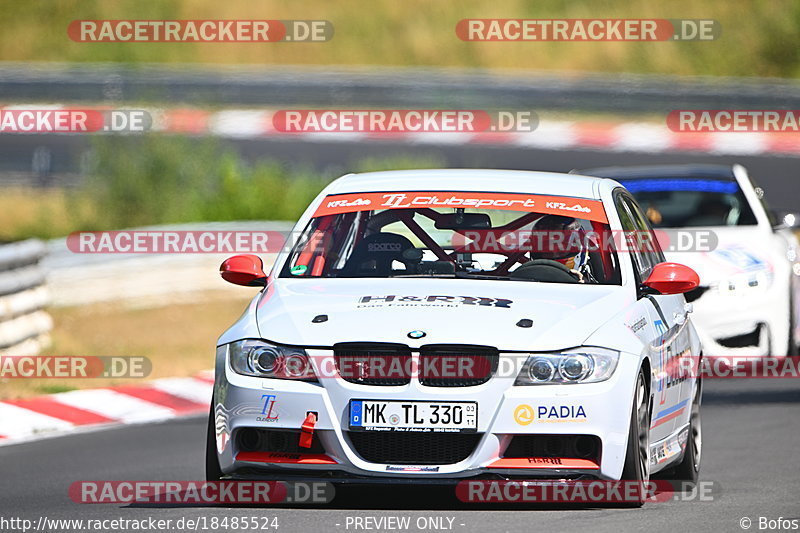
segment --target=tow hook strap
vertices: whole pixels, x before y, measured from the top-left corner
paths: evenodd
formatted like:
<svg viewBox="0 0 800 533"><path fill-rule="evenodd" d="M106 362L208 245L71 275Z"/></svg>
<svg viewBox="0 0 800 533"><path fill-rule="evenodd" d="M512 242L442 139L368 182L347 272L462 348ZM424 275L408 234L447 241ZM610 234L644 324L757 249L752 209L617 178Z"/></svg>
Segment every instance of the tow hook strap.
<svg viewBox="0 0 800 533"><path fill-rule="evenodd" d="M306 448L311 448L312 446L314 427L317 421L317 416L313 413L309 413L301 426L301 432L299 442L299 447Z"/></svg>

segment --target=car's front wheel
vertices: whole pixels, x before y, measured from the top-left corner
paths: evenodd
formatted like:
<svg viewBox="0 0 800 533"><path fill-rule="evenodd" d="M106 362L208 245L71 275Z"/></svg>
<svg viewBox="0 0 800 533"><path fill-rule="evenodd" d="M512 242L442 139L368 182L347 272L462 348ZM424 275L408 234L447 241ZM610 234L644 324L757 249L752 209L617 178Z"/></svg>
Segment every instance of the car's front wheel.
<svg viewBox="0 0 800 533"><path fill-rule="evenodd" d="M637 492L638 499L627 503L631 506L636 507L642 506L645 500L645 483L649 481L650 411L649 391L645 379L644 369L640 369L636 385L634 400L631 412L629 434L625 461L621 478L628 483L636 483L640 486Z"/></svg>
<svg viewBox="0 0 800 533"><path fill-rule="evenodd" d="M205 468L207 481L219 481L223 474L220 467L217 454L215 418L214 413L214 402L212 399L207 428L206 457L206 463Z"/></svg>

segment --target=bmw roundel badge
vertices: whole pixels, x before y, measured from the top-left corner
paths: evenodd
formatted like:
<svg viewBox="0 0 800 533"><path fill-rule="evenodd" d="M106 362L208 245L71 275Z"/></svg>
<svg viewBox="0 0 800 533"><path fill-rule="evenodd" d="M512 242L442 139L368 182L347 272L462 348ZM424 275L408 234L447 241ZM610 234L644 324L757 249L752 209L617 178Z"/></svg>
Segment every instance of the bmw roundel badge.
<svg viewBox="0 0 800 533"><path fill-rule="evenodd" d="M426 332L419 330L415 330L410 332L407 334L408 337L414 339L418 339L422 338L426 336Z"/></svg>

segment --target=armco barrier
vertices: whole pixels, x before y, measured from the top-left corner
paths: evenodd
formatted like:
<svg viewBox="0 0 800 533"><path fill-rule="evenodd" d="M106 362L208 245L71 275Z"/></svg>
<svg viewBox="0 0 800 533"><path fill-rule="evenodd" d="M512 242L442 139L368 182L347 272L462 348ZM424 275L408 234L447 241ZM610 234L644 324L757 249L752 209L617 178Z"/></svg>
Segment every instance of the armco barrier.
<svg viewBox="0 0 800 533"><path fill-rule="evenodd" d="M50 299L45 282L45 275L40 263L46 251L43 241L33 239L9 244L0 244L0 355L35 355L49 342L49 333L52 328L52 319L43 309Z"/></svg>
<svg viewBox="0 0 800 533"><path fill-rule="evenodd" d="M275 66L271 68L242 66L213 69L137 65L133 68L107 64L25 63L4 62L0 67L0 92L6 101L113 102L180 102L196 105L288 106L424 108L493 108L501 101L504 108L547 110L555 109L621 113L665 113L675 109L797 109L800 104L800 85L796 81L771 78L686 77L646 75L583 74L579 76L545 72L496 73L466 69L385 68L375 69Z"/></svg>
<svg viewBox="0 0 800 533"><path fill-rule="evenodd" d="M47 272L52 307L67 307L103 303L110 303L143 308L182 303L193 303L209 297L238 298L256 295L224 281L219 275L219 264L234 253L161 253L157 254L137 253L75 253L69 249L65 238L49 241L43 264ZM132 228L131 231L244 231L289 232L294 223L279 221L230 221L181 224ZM260 254L268 267L274 259L274 254Z"/></svg>

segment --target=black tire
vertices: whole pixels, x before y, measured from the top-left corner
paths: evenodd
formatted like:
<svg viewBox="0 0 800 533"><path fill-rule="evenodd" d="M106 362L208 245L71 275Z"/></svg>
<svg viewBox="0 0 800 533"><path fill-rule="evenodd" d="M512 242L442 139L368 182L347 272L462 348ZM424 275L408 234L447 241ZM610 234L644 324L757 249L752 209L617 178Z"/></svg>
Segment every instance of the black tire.
<svg viewBox="0 0 800 533"><path fill-rule="evenodd" d="M697 387L692 402L690 421L689 434L686 447L682 461L668 474L663 478L677 483L676 490L688 490L695 487L699 477L700 465L702 454L702 429L700 413L700 409L702 394L702 381L698 379Z"/></svg>
<svg viewBox="0 0 800 533"><path fill-rule="evenodd" d="M628 483L639 483L641 488L638 493L638 499L624 503L622 507L641 507L644 503L646 497L644 484L649 481L649 460L650 404L650 396L644 372L641 368L637 380L631 412L629 433L625 461L621 479Z"/></svg>
<svg viewBox="0 0 800 533"><path fill-rule="evenodd" d="M207 431L206 454L206 464L205 469L207 481L219 481L223 474L220 467L217 455L216 442L216 435L214 411L214 402L212 399L211 407L209 415Z"/></svg>

